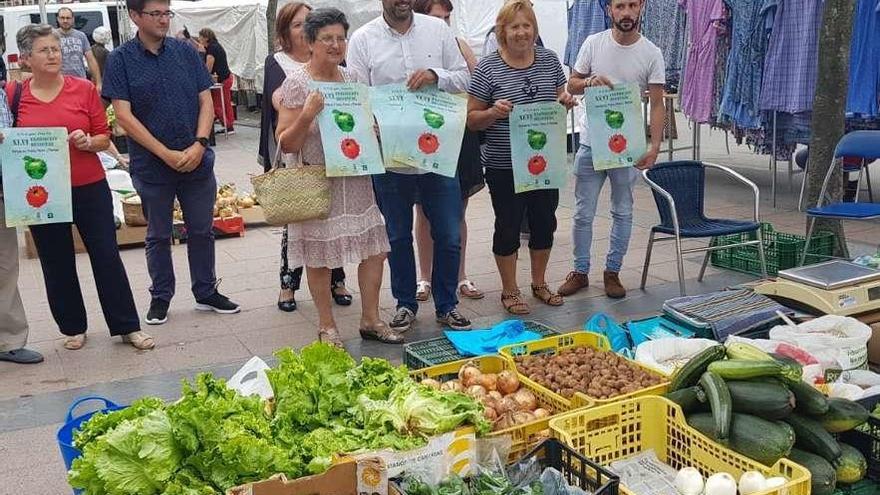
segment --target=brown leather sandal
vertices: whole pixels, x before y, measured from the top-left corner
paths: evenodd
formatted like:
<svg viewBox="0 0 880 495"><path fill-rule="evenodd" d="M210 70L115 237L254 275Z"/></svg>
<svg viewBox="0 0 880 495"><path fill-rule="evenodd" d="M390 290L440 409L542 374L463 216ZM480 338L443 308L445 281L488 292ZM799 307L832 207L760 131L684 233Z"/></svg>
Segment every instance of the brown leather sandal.
<svg viewBox="0 0 880 495"><path fill-rule="evenodd" d="M522 293L517 290L516 292L509 294L502 293L501 298L501 302L507 312L514 315L525 315L530 314L530 307L522 298Z"/></svg>
<svg viewBox="0 0 880 495"><path fill-rule="evenodd" d="M155 342L153 337L141 331L136 331L122 336L123 342L127 343L139 350L149 350L155 348Z"/></svg>
<svg viewBox="0 0 880 495"><path fill-rule="evenodd" d="M318 334L318 338L320 342L327 343L331 344L337 347L342 348L343 344L342 340L336 328L320 328Z"/></svg>
<svg viewBox="0 0 880 495"><path fill-rule="evenodd" d="M563 305L564 301L563 297L558 294L553 292L549 289L547 284L543 284L538 286L531 285L532 293L535 298L550 306L559 306Z"/></svg>

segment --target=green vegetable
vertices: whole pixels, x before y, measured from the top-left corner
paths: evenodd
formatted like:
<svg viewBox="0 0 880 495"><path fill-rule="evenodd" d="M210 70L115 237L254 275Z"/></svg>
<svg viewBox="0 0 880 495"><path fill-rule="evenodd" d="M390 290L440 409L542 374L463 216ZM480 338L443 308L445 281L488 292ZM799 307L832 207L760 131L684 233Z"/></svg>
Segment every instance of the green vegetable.
<svg viewBox="0 0 880 495"><path fill-rule="evenodd" d="M333 109L332 113L334 121L341 131L345 132L350 132L354 129L355 125L355 120L352 114Z"/></svg>
<svg viewBox="0 0 880 495"><path fill-rule="evenodd" d="M855 483L863 479L867 472L867 462L865 457L859 450L852 446L844 443L840 443L841 455L832 465L836 468L836 474L838 482L850 484Z"/></svg>
<svg viewBox="0 0 880 495"><path fill-rule="evenodd" d="M685 414L701 410L708 400L704 391L699 385L667 393L665 397L679 405Z"/></svg>
<svg viewBox="0 0 880 495"><path fill-rule="evenodd" d="M814 416L823 415L828 412L829 406L827 397L814 387L801 380L787 383L789 389L794 393L796 400L796 408L798 412Z"/></svg>
<svg viewBox="0 0 880 495"><path fill-rule="evenodd" d="M732 415L733 414L731 397L726 384L719 376L710 371L705 371L700 379L700 385L707 397L715 423L715 437L721 439L727 439L729 434Z"/></svg>
<svg viewBox="0 0 880 495"><path fill-rule="evenodd" d="M828 401L829 411L819 418L823 426L828 432L835 433L839 433L853 429L867 421L870 413L862 406L856 402L841 398L830 398Z"/></svg>
<svg viewBox="0 0 880 495"><path fill-rule="evenodd" d="M725 357L725 348L721 345L715 345L704 350L692 358L681 368L673 375L668 391L672 392L686 388L697 384L701 376L706 370L710 363Z"/></svg>
<svg viewBox="0 0 880 495"><path fill-rule="evenodd" d="M153 411L164 409L164 401L154 397L146 397L134 401L129 407L108 413L97 412L77 430L73 433L73 446L82 451L89 444L105 433L115 428L124 421L131 420L144 416Z"/></svg>
<svg viewBox="0 0 880 495"><path fill-rule="evenodd" d="M31 156L24 156L23 158L26 174L33 179L42 179L47 172L47 164L44 159L29 157Z"/></svg>
<svg viewBox="0 0 880 495"><path fill-rule="evenodd" d="M766 419L775 420L787 417L795 407L795 398L791 391L779 382L772 383L768 382L736 381L731 380L726 382L732 401L734 412L752 414Z"/></svg>
<svg viewBox="0 0 880 495"><path fill-rule="evenodd" d="M788 372L787 366L775 361L759 361L749 360L730 359L712 362L707 369L727 380L741 380L759 377L782 377L784 373Z"/></svg>
<svg viewBox="0 0 880 495"><path fill-rule="evenodd" d="M797 449L793 449L787 458L811 471L811 495L830 495L834 493L837 481L835 468L828 461L817 455Z"/></svg>
<svg viewBox="0 0 880 495"><path fill-rule="evenodd" d="M546 133L529 129L527 131L527 141L531 149L536 150L540 150L544 148L547 142L547 138Z"/></svg>
<svg viewBox="0 0 880 495"><path fill-rule="evenodd" d="M606 123L613 129L619 129L623 126L624 122L624 114L621 112L608 109L605 111L605 115Z"/></svg>
<svg viewBox="0 0 880 495"><path fill-rule="evenodd" d="M427 125L433 129L438 129L444 125L445 121L443 115L433 111L429 109L424 109L423 117Z"/></svg>
<svg viewBox="0 0 880 495"><path fill-rule="evenodd" d="M835 461L841 454L841 450L839 445L832 435L825 430L819 422L811 418L797 414L793 414L784 420L794 429L796 438L796 447L802 450L819 455L830 462Z"/></svg>
<svg viewBox="0 0 880 495"><path fill-rule="evenodd" d="M715 435L715 421L710 413L696 413L687 417L687 423L699 432L739 453L751 458L766 465L771 466L780 459L788 455L795 443L795 436L791 427L785 423L774 421L770 421L751 415L734 413L729 436L726 440L718 439Z"/></svg>

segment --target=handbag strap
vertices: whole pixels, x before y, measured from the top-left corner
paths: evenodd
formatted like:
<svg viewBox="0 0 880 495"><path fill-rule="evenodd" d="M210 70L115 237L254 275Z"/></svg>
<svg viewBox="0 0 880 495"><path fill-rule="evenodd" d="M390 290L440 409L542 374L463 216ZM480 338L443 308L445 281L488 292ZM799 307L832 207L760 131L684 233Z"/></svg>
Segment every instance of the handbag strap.
<svg viewBox="0 0 880 495"><path fill-rule="evenodd" d="M276 169L281 168L283 154L282 149L281 143L278 142L276 148L275 156L272 163L272 170ZM296 157L296 161L293 165L301 167L304 165L302 158L302 151L295 153Z"/></svg>

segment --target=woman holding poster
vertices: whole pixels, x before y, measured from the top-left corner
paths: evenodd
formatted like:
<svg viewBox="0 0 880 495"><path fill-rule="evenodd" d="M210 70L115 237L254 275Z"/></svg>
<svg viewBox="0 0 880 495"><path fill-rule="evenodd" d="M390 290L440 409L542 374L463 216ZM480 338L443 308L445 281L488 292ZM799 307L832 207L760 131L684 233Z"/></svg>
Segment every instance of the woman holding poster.
<svg viewBox="0 0 880 495"><path fill-rule="evenodd" d="M332 314L330 284L330 268L357 262L362 305L360 332L362 338L398 344L403 342L403 337L386 326L379 316L379 295L385 255L390 248L382 217L375 201L370 176L329 177L331 185L331 207L327 219L289 225L288 260L292 266L305 266L310 290L319 314L319 340L343 345ZM324 99L321 93L309 87L311 83L351 82L352 78L347 69L339 66L346 54L348 22L342 12L333 7L311 11L305 18L304 32L312 54L310 61L292 71L279 90L281 109L276 133L279 144L285 152L298 154L303 162L312 165L325 164L325 155L317 120L324 107ZM350 154L360 150L358 143L350 138L341 144ZM353 127L357 125L352 118L340 116L340 124Z"/></svg>
<svg viewBox="0 0 880 495"><path fill-rule="evenodd" d="M557 307L563 304L563 298L548 288L545 276L557 223L555 215L559 200L559 189L537 189L516 193L511 152L510 116L515 106L543 102L558 102L568 108L575 105L573 98L565 92L566 78L556 53L534 45L538 32L536 18L529 0L512 0L505 3L497 15L496 30L500 49L479 62L473 74L469 90L468 128L485 131L486 143L480 153L495 215L495 230L493 238L493 251L502 281L501 303L510 314L519 315L530 314L529 305L524 301L516 279L517 252L520 246L520 226L526 213L531 232L529 240L533 296L544 304ZM541 147L554 141L553 137L539 133L528 136L528 140ZM527 164L531 172L538 176L548 164L544 163Z"/></svg>
<svg viewBox="0 0 880 495"><path fill-rule="evenodd" d="M18 128L66 128L68 135L73 222L82 238L89 256L103 313L111 334L141 350L150 349L154 346L153 338L142 332L127 275L118 250L112 197L98 153L107 149L110 143L110 133L102 103L94 85L87 80L61 74L62 61L60 38L50 26L31 24L20 29L16 36L21 59L32 71L32 77L22 83L13 82L7 83L7 94ZM65 337L64 348L71 350L81 349L85 343L87 326L86 312L77 272L71 222L31 225L30 229L41 262L51 313ZM49 167L60 166L56 161L42 160L37 156L25 161L24 166L29 177L34 178L45 175ZM34 208L53 193L45 188L32 193Z"/></svg>

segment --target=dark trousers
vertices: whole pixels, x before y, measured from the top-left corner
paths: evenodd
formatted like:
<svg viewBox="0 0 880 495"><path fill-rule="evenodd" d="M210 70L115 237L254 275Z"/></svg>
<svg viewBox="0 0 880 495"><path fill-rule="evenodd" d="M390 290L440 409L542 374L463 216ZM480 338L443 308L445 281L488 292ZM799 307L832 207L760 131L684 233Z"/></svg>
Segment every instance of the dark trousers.
<svg viewBox="0 0 880 495"><path fill-rule="evenodd" d="M215 176L211 174L204 178L194 179L184 176L170 183L147 183L133 176L133 183L141 199L144 213L148 222L145 246L148 269L152 282L150 293L153 298L170 302L175 292L175 278L171 253L174 198L178 198L183 214L187 237L187 249L192 291L197 301L211 296L216 290L215 261L213 226L213 210L217 189Z"/></svg>
<svg viewBox="0 0 880 495"><path fill-rule="evenodd" d="M282 290L287 290L298 291L300 287L303 270L302 266L290 269L288 261L288 240L289 230L285 228L282 233L281 254L280 282ZM345 273L342 267L331 269L331 289L339 283L344 283L345 279Z"/></svg>
<svg viewBox="0 0 880 495"><path fill-rule="evenodd" d="M431 173L418 175L389 172L373 176L374 189L378 205L386 221L386 228L391 248L388 258L390 267L392 292L398 307L406 307L415 313L419 307L416 298L416 272L413 245L413 206L417 195L424 212L430 223L434 248L432 278L432 287L437 315L444 315L458 305L456 293L461 252L460 243L460 226L462 215L462 204L459 180Z"/></svg>
<svg viewBox="0 0 880 495"><path fill-rule="evenodd" d="M123 335L140 329L139 319L126 272L119 253L113 210L112 196L106 179L95 183L72 188L73 223L77 227L88 253L103 314L112 336ZM42 267L50 309L54 319L62 333L69 336L84 333L87 329L87 317L77 271L71 223L51 224L30 226Z"/></svg>
<svg viewBox="0 0 880 495"><path fill-rule="evenodd" d="M520 246L520 231L525 218L530 229L529 248L533 250L543 250L552 248L557 222L555 214L559 201L559 191L555 189L535 190L517 194L515 190L512 170L506 170L487 168L484 173L489 190L495 217L493 241L493 254L500 256L508 256L517 252Z"/></svg>

